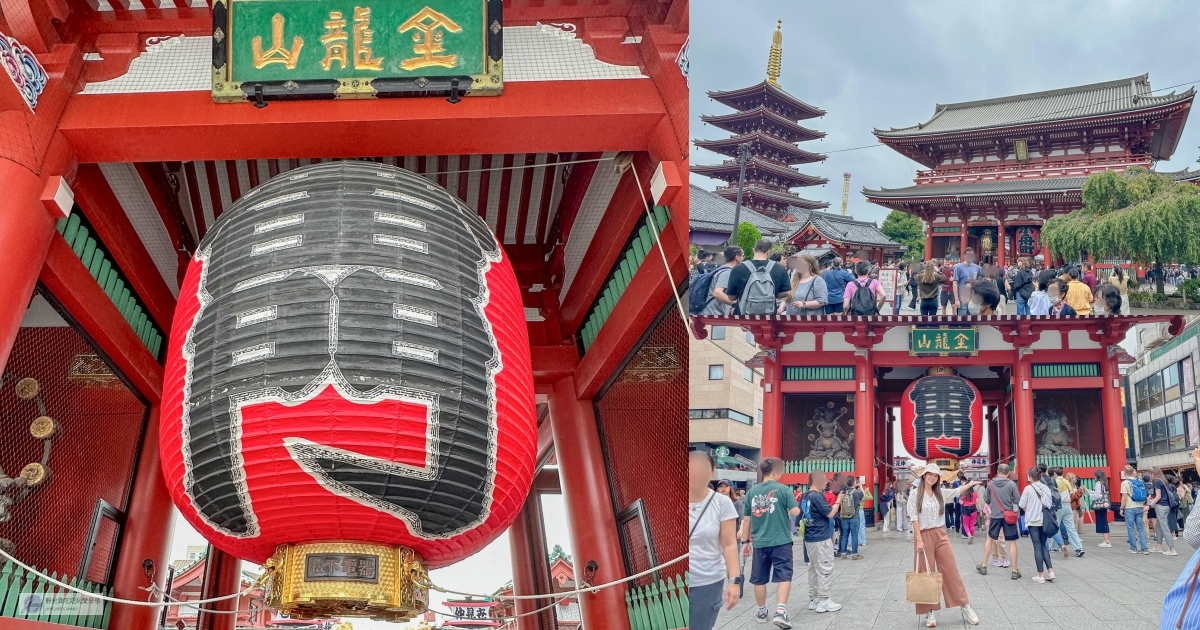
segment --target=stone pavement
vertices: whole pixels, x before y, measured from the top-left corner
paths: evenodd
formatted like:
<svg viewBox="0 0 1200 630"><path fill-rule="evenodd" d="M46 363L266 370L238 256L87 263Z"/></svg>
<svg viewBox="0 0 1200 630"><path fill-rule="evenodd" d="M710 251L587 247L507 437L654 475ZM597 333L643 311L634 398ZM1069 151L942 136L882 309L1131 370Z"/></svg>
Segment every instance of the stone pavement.
<svg viewBox="0 0 1200 630"><path fill-rule="evenodd" d="M971 546L952 531L950 540L973 607L981 619L978 628L1034 630L1087 630L1111 628L1123 630L1157 630L1164 594L1176 580L1193 552L1184 540L1177 541L1179 556L1129 554L1123 521L1112 523L1112 549L1095 546L1103 539L1094 533L1094 525L1085 524L1082 538L1086 554L1083 558L1052 556L1056 577L1054 583L1038 584L1029 579L1036 574L1030 539L1024 536L1017 545L1021 580L1012 580L1009 570L989 565L989 575L981 576L973 567L982 557L984 536L978 535ZM913 569L913 548L905 533L869 531L867 535L868 546L860 549L863 561L835 559L832 599L844 606L839 612L818 614L807 609L807 569L800 544L795 545L794 579L789 604L794 629L864 630L920 629L914 606L905 602L905 573ZM723 611L713 629L761 628L774 630L774 625L757 625L752 585L746 584L744 596L732 611ZM958 607L937 612L938 628L975 628L963 622ZM767 603L773 614L775 585L768 585Z"/></svg>

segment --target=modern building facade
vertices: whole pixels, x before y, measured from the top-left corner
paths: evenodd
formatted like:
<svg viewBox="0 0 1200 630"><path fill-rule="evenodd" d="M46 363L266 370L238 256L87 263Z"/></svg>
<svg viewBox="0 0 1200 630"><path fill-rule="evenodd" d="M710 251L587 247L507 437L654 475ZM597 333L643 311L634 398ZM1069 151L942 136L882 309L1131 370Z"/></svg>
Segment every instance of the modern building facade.
<svg viewBox="0 0 1200 630"><path fill-rule="evenodd" d="M920 217L926 224L926 258L958 259L965 248L973 247L982 261L1003 265L1017 256L1037 256L1043 251L1039 230L1047 218L1082 208L1081 189L1089 174L1105 170L1122 171L1132 166L1151 167L1156 161L1169 159L1176 149L1195 94L1194 88L1178 94L1153 95L1147 74L1103 83L961 103L939 104L929 121L907 127L874 130L878 141L920 164L913 186L862 190L869 202Z"/></svg>
<svg viewBox="0 0 1200 630"><path fill-rule="evenodd" d="M756 464L760 455L762 432L762 403L763 399L761 359L757 360L758 348L752 334L735 326L716 325L708 328L707 339L690 339L689 391L689 438L692 448L711 453L719 464L713 478L730 480L740 484L754 481L756 477L754 470L738 459L739 455ZM759 363L759 367L749 367L746 362Z"/></svg>
<svg viewBox="0 0 1200 630"><path fill-rule="evenodd" d="M1171 335L1166 326L1154 324L1139 326L1139 345L1141 355L1137 364L1127 375L1130 386L1127 401L1134 427L1131 438L1136 448L1136 459L1139 470L1159 468L1196 480L1191 452L1200 442L1200 419L1198 413L1196 384L1200 365L1200 318L1190 317L1181 335Z"/></svg>

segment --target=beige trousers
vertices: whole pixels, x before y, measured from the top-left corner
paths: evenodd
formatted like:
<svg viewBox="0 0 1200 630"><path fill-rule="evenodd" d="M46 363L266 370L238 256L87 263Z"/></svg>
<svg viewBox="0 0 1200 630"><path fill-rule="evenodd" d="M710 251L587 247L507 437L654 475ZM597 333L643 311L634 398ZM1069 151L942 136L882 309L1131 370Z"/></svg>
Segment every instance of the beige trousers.
<svg viewBox="0 0 1200 630"><path fill-rule="evenodd" d="M955 607L969 604L967 593L956 563L951 543L944 528L939 528L921 530L917 535L922 537L924 545L924 552L930 564L929 571L942 573L942 596L946 607ZM941 605L916 604L916 611L918 615L941 609ZM919 561L924 563L924 557Z"/></svg>

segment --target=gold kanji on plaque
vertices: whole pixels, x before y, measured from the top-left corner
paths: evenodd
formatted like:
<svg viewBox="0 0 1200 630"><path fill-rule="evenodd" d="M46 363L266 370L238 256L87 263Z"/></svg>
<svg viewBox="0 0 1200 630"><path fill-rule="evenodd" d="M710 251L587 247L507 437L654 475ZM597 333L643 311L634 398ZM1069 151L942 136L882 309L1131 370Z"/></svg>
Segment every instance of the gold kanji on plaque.
<svg viewBox="0 0 1200 630"><path fill-rule="evenodd" d="M256 69L261 69L269 64L276 63L284 64L286 68L290 70L295 68L300 56L300 52L304 43L302 37L294 36L290 50L283 47L285 19L279 12L272 17L272 46L264 51L262 47L262 36L255 36L252 40L253 61Z"/></svg>
<svg viewBox="0 0 1200 630"><path fill-rule="evenodd" d="M967 334L963 333L959 333L954 337L956 344L954 348L956 350L969 350L971 349L968 344L970 338Z"/></svg>
<svg viewBox="0 0 1200 630"><path fill-rule="evenodd" d="M404 33L413 29L414 52L421 56L402 60L399 66L406 71L425 67L436 66L452 68L457 65L457 54L438 55L446 51L443 46L443 30L452 33L460 33L463 29L448 17L427 6L398 27L398 33Z"/></svg>
<svg viewBox="0 0 1200 630"><path fill-rule="evenodd" d="M355 7L354 14L354 69L359 70L374 70L381 71L383 67L383 58L372 58L372 44L374 31L369 27L371 8Z"/></svg>
<svg viewBox="0 0 1200 630"><path fill-rule="evenodd" d="M333 62L338 62L343 70L348 66L348 43L349 37L344 29L347 23L341 11L330 11L329 18L324 24L326 32L320 39L321 43L326 47L326 53L324 59L320 62L325 71L330 71Z"/></svg>

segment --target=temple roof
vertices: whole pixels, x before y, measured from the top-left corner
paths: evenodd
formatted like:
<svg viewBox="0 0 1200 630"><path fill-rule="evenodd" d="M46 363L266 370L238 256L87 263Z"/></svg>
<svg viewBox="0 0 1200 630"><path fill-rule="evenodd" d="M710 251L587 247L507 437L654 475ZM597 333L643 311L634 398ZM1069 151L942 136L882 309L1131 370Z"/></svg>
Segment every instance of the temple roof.
<svg viewBox="0 0 1200 630"><path fill-rule="evenodd" d="M772 103L771 109L793 121L815 118L825 115L826 111L806 103L765 80L758 84L747 88L725 91L707 91L709 98L735 109L742 111L767 103Z"/></svg>
<svg viewBox="0 0 1200 630"><path fill-rule="evenodd" d="M694 144L698 147L733 157L737 157L737 147L741 144L748 142L756 142L767 146L762 149L756 148L756 153L768 148L776 151L786 159L788 164L804 164L824 161L827 157L825 154L810 152L800 148L794 144L783 141L769 134L757 131L742 135L713 140L694 140Z"/></svg>
<svg viewBox="0 0 1200 630"><path fill-rule="evenodd" d="M714 193L690 184L689 191L689 228L693 230L730 233L733 222L736 204ZM795 224L786 224L743 206L738 220L751 223L764 234L776 237L789 235L796 230Z"/></svg>
<svg viewBox="0 0 1200 630"><path fill-rule="evenodd" d="M1171 176L1175 181L1200 181L1200 169L1192 171L1187 168L1180 171L1170 172L1164 172L1160 174Z"/></svg>
<svg viewBox="0 0 1200 630"><path fill-rule="evenodd" d="M927 198L980 196L1004 194L1068 192L1080 192L1087 177L1044 178L1032 178L984 181L950 184L925 185L891 189L883 188L876 190L863 188L862 193L865 197L886 198Z"/></svg>
<svg viewBox="0 0 1200 630"><path fill-rule="evenodd" d="M757 107L748 111L719 115L700 115L701 120L724 130L737 134L744 133L747 124L759 123L760 126L751 130L760 130L770 125L780 130L776 135L781 139L788 142L799 142L825 138L826 133L805 128L771 110L761 107Z"/></svg>
<svg viewBox="0 0 1200 630"><path fill-rule="evenodd" d="M761 170L768 174L787 180L788 187L821 185L828 182L827 178L803 174L793 168L774 163L755 156L747 160L747 166L748 180L755 178L750 176L752 171ZM740 166L736 161L728 161L722 164L712 165L694 165L689 169L692 172L736 183L739 176Z"/></svg>
<svg viewBox="0 0 1200 630"><path fill-rule="evenodd" d="M808 209L821 209L829 207L829 202L814 201L802 198L789 192L784 192L748 185L743 189L743 205L752 205L753 197L759 197L774 203ZM718 190L716 194L723 196L736 197L736 187Z"/></svg>
<svg viewBox="0 0 1200 630"><path fill-rule="evenodd" d="M876 136L882 138L903 138L935 135L1093 117L1143 110L1192 100L1196 92L1193 87L1182 93L1153 96L1147 74L1136 77L1061 89L953 104L936 104L934 115L926 122L910 127L873 130Z"/></svg>
<svg viewBox="0 0 1200 630"><path fill-rule="evenodd" d="M788 210L801 228L795 232L797 234L809 225L826 238L835 242L903 248L903 246L882 233L874 222L857 221L852 217L826 212L796 208Z"/></svg>

